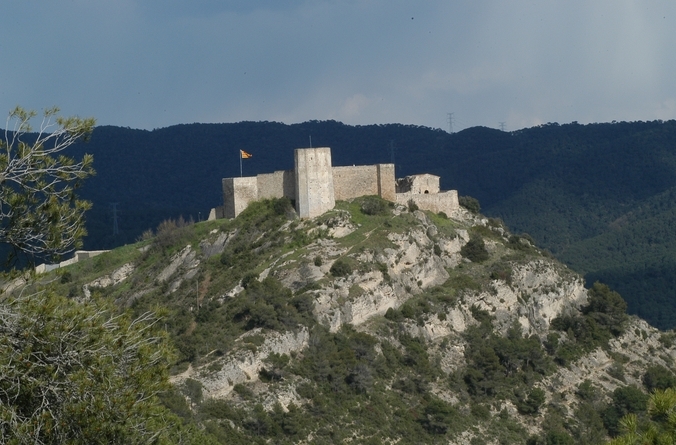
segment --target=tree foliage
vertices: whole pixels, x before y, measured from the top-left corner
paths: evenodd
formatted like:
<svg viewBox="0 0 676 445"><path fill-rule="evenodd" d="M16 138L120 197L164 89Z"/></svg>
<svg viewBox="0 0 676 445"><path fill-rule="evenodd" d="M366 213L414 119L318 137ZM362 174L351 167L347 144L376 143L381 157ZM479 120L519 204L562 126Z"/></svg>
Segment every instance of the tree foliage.
<svg viewBox="0 0 676 445"><path fill-rule="evenodd" d="M86 234L83 221L84 212L91 207L89 202L78 199L75 193L82 180L95 173L92 167L93 157L87 154L79 161L63 154L64 150L79 140L88 138L96 122L93 118L60 117L58 108L51 108L44 111L41 122L35 133L31 123L37 117L37 113L17 106L8 116L4 134L4 140L0 140L0 241L11 245L15 256L18 252L42 256L58 255L68 252L81 245L81 238Z"/></svg>
<svg viewBox="0 0 676 445"><path fill-rule="evenodd" d="M619 422L622 435L609 442L610 445L661 445L676 444L676 390L668 388L664 390L656 390L650 397L647 404L648 418L644 419L633 413L627 415Z"/></svg>
<svg viewBox="0 0 676 445"><path fill-rule="evenodd" d="M472 261L473 262L480 263L487 260L489 257L488 251L486 249L484 241L481 237L476 236L473 237L462 247L460 252L462 256Z"/></svg>
<svg viewBox="0 0 676 445"><path fill-rule="evenodd" d="M175 418L158 403L157 395L168 388L167 366L170 359L170 352L164 337L155 333L152 316L148 314L133 320L123 315L114 315L109 307L93 302L78 303L47 292L16 298L7 297L0 302L0 443L21 444L102 444L167 443L181 437L180 428L170 424Z"/></svg>

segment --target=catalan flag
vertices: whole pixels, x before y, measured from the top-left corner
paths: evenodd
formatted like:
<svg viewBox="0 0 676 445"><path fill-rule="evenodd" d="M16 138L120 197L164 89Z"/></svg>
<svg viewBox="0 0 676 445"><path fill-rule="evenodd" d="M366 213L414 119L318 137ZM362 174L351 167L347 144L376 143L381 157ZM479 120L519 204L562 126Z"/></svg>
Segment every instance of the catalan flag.
<svg viewBox="0 0 676 445"><path fill-rule="evenodd" d="M243 150L240 150L240 154L242 159L247 159L252 157L253 155Z"/></svg>

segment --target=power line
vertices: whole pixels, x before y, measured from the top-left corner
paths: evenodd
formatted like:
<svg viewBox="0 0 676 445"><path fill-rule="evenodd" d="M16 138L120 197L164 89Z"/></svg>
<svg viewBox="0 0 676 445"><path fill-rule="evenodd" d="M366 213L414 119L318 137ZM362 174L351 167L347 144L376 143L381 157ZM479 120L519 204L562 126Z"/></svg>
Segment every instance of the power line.
<svg viewBox="0 0 676 445"><path fill-rule="evenodd" d="M501 131L505 131L505 122L499 122Z"/></svg>
<svg viewBox="0 0 676 445"><path fill-rule="evenodd" d="M452 112L447 114L447 120L449 127L449 133L453 134L453 129L454 113Z"/></svg>

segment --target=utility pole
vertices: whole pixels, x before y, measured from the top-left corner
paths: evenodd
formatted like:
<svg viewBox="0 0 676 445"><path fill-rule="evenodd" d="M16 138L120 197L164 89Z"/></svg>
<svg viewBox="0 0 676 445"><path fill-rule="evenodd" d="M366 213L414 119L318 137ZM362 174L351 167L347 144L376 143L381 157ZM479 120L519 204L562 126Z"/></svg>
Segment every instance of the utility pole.
<svg viewBox="0 0 676 445"><path fill-rule="evenodd" d="M454 113L452 112L447 114L447 120L449 127L449 133L452 134L453 134L453 129Z"/></svg>
<svg viewBox="0 0 676 445"><path fill-rule="evenodd" d="M505 129L505 122L499 122L501 131L503 131L504 133Z"/></svg>

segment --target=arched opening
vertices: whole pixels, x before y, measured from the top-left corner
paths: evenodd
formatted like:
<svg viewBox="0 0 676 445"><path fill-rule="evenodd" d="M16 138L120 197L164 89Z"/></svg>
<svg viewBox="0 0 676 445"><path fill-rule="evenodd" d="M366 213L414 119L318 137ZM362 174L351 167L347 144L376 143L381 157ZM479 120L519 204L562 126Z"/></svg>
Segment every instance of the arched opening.
<svg viewBox="0 0 676 445"><path fill-rule="evenodd" d="M426 190L425 189L424 194L429 194L429 192L430 191Z"/></svg>

